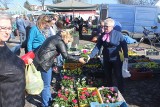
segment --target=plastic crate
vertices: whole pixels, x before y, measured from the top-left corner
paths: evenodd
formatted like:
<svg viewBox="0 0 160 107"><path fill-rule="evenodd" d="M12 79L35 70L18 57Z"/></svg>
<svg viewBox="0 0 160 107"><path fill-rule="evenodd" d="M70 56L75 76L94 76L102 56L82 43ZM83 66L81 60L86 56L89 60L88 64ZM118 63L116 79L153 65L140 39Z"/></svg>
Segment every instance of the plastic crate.
<svg viewBox="0 0 160 107"><path fill-rule="evenodd" d="M146 49L145 51L145 55L155 56L160 55L160 52L155 49Z"/></svg>
<svg viewBox="0 0 160 107"><path fill-rule="evenodd" d="M84 64L81 63L67 63L63 64L63 69L69 70L73 70L79 68Z"/></svg>
<svg viewBox="0 0 160 107"><path fill-rule="evenodd" d="M106 88L113 88L113 89L117 94L118 92L118 101L121 101L126 102L122 95L118 89L117 87L103 87ZM100 90L104 89L101 87L99 88L98 89L98 90L100 94ZM102 101L103 101L103 100L102 99Z"/></svg>
<svg viewBox="0 0 160 107"><path fill-rule="evenodd" d="M153 77L153 72L151 70L143 72L139 72L139 69L137 69L133 68L129 70L131 74L131 75L130 79L133 80L140 80L149 79Z"/></svg>

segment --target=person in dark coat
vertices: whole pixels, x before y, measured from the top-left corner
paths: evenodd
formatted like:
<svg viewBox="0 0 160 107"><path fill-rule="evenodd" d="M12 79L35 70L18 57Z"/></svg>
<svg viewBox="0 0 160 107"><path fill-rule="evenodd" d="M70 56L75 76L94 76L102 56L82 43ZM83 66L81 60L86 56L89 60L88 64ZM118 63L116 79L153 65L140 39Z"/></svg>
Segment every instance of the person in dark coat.
<svg viewBox="0 0 160 107"><path fill-rule="evenodd" d="M82 34L83 22L83 18L79 16L78 24L79 28L78 30L79 32L79 39L84 39Z"/></svg>
<svg viewBox="0 0 160 107"><path fill-rule="evenodd" d="M36 56L34 60L34 63L37 67L37 65L41 67L46 71L54 64L54 58L56 58L60 53L64 59L68 59L79 62L84 63L85 63L84 59L83 58L79 58L69 55L67 51L67 47L66 43L67 44L73 40L73 39L70 34L70 33L66 31L62 31L58 33L54 36L50 36L52 37L47 38L37 51L35 52L36 54Z"/></svg>
<svg viewBox="0 0 160 107"><path fill-rule="evenodd" d="M9 38L11 31L11 17L8 15L4 13L0 13L1 14L0 17L0 94L0 107L24 107L25 103L25 66L24 62L9 49L5 43Z"/></svg>
<svg viewBox="0 0 160 107"><path fill-rule="evenodd" d="M73 39L69 32L65 31L60 31L62 32L58 32L56 35L48 37L39 48L40 49L35 50L35 57L33 61L34 64L39 71L41 71L42 78L44 82L44 88L41 94L42 100L42 107L47 107L49 106L52 99L51 95L50 88L52 73L48 73L51 67L53 67L53 71L55 71L54 66L54 60L60 53L64 59L68 59L79 62L84 63L85 63L84 58L80 58L74 57L68 54L67 49L66 43L67 45L70 41L71 43Z"/></svg>
<svg viewBox="0 0 160 107"><path fill-rule="evenodd" d="M103 45L103 52L102 50L103 58L103 63L104 67L105 77L106 86L110 87L114 86L112 78L112 71L114 72L117 85L118 85L118 89L123 93L124 89L123 85L122 68L122 64L123 60L126 61L128 61L128 51L127 44L121 33L122 32L117 31L113 29L115 23L113 19L110 18L105 20L104 28L104 32L98 39L97 43L91 53L88 57L90 57L87 59L93 58L100 50ZM124 59L120 55L121 50L123 51L123 55Z"/></svg>

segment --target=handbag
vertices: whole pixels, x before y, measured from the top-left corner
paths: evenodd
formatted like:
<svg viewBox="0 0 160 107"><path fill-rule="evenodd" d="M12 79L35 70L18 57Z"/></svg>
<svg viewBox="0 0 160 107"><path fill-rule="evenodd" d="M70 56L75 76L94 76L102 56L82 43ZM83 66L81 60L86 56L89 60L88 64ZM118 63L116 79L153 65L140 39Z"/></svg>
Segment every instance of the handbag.
<svg viewBox="0 0 160 107"><path fill-rule="evenodd" d="M122 74L123 78L127 78L131 76L130 72L128 70L128 61L123 61L122 70Z"/></svg>
<svg viewBox="0 0 160 107"><path fill-rule="evenodd" d="M28 64L28 60L29 58L34 59L35 57L35 55L33 51L29 51L29 52L22 56L21 55L21 59L26 63L24 64Z"/></svg>
<svg viewBox="0 0 160 107"><path fill-rule="evenodd" d="M26 88L25 88L28 94L35 95L37 95L41 93L44 87L44 83L42 79L40 71L37 71L37 70L34 65L33 62L32 64L26 65L25 71L26 83Z"/></svg>

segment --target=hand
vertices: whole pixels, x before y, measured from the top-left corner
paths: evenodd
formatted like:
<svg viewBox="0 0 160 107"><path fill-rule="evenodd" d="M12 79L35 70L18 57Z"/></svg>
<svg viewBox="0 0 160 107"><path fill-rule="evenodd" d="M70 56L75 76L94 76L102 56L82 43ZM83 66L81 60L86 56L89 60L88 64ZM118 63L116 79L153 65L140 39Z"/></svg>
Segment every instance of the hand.
<svg viewBox="0 0 160 107"><path fill-rule="evenodd" d="M79 58L79 62L83 64L87 63L86 62L83 57L81 58Z"/></svg>
<svg viewBox="0 0 160 107"><path fill-rule="evenodd" d="M124 58L124 62L128 62L128 58Z"/></svg>
<svg viewBox="0 0 160 107"><path fill-rule="evenodd" d="M90 59L90 56L88 54L87 57L87 63Z"/></svg>
<svg viewBox="0 0 160 107"><path fill-rule="evenodd" d="M93 42L97 42L97 37L93 37L91 41Z"/></svg>
<svg viewBox="0 0 160 107"><path fill-rule="evenodd" d="M28 64L32 64L33 60L34 59L28 58Z"/></svg>
<svg viewBox="0 0 160 107"><path fill-rule="evenodd" d="M55 66L51 69L56 73L60 73L58 71L58 67L56 66Z"/></svg>

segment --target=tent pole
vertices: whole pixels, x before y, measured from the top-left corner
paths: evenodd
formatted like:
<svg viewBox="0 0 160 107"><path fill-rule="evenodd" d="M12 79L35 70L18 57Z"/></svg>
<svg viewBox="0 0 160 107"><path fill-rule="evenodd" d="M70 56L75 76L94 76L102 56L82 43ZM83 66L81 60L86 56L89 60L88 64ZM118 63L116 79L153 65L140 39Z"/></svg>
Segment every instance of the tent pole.
<svg viewBox="0 0 160 107"><path fill-rule="evenodd" d="M73 10L73 18L74 20L74 16L75 12L73 8Z"/></svg>

